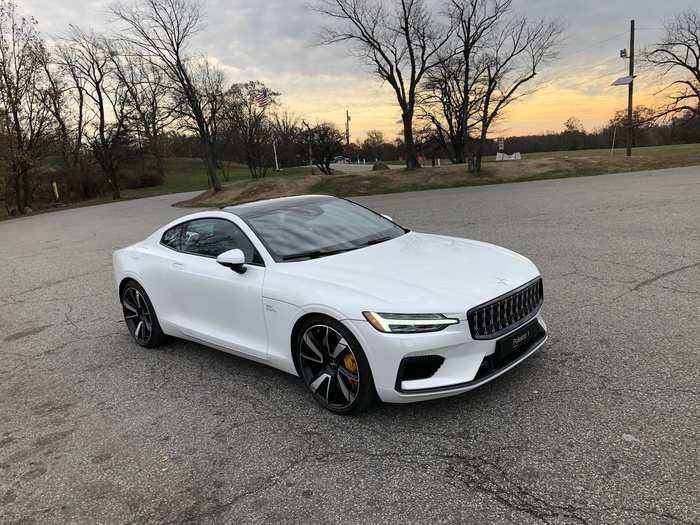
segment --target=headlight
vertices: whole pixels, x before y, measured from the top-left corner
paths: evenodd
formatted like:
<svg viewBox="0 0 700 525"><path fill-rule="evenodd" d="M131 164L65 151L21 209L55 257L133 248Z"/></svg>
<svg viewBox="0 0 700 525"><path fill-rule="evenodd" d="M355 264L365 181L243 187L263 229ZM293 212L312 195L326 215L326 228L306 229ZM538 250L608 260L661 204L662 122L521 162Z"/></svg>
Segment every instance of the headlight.
<svg viewBox="0 0 700 525"><path fill-rule="evenodd" d="M380 332L389 333L414 333L431 332L443 330L447 326L459 323L459 319L448 318L441 314L400 314L367 312L367 311L362 314L372 326Z"/></svg>

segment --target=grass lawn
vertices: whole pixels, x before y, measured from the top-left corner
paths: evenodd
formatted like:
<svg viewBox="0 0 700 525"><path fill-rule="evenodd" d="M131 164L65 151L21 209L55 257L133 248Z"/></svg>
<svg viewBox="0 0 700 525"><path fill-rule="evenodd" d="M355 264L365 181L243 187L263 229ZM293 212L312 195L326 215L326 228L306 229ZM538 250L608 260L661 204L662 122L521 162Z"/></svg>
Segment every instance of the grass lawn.
<svg viewBox="0 0 700 525"><path fill-rule="evenodd" d="M165 171L166 175L164 184L150 187L134 189L126 189L122 191L123 198L135 198L182 192L199 191L204 191L208 189L208 180L204 162L200 159L176 157L165 159ZM225 181L221 172L219 174L223 184L251 179L250 173L246 165L232 163L228 169L229 181ZM309 174L309 167L300 167L286 168L278 172L268 170L266 177L297 176Z"/></svg>
<svg viewBox="0 0 700 525"><path fill-rule="evenodd" d="M644 147L634 148L632 153L633 157L653 157L657 158L672 157L695 157L700 151L700 144L682 144L680 145ZM568 157L572 158L579 157L589 157L593 156L597 157L618 159L625 156L626 151L624 146L615 148L612 154L610 148L551 152L545 152L522 154L526 159Z"/></svg>
<svg viewBox="0 0 700 525"><path fill-rule="evenodd" d="M279 172L269 171L264 179L252 179L246 165L233 164L228 168L229 180L223 181L224 191L213 195L209 190L205 167L202 160L190 158L166 158L166 176L163 185L144 188L122 190L122 199L129 199L184 192L200 191L204 192L191 200L180 204L184 206L222 206L261 199L309 193L320 193L341 196L364 195L545 179L584 176L684 166L700 166L700 144L683 145L639 148L634 149L632 158L626 158L624 149L616 149L613 155L606 149L525 154L522 161L497 162L491 157L484 159L483 173L479 178L467 173L464 165L446 165L413 171L399 170L371 172L371 164L366 165L368 171L349 175L338 173L330 176L320 175L316 169L313 176L308 166L287 168ZM69 206L85 206L111 202L112 198L107 197L75 203ZM0 219L4 218L4 206L1 207ZM399 160L388 164L400 164Z"/></svg>
<svg viewBox="0 0 700 525"><path fill-rule="evenodd" d="M260 180L238 180L227 184L222 192L214 194L208 191L179 205L191 207L218 207L261 199L309 193L319 193L340 196L351 196L398 192L546 179L597 175L675 167L700 165L700 144L642 148L636 148L631 158L624 157L624 150L616 150L612 156L609 150L586 150L525 155L522 161L497 161L485 158L482 175L476 177L466 172L465 165L450 165L412 171L398 170L378 172L365 172L352 175L304 175L296 177L272 177Z"/></svg>
<svg viewBox="0 0 700 525"><path fill-rule="evenodd" d="M163 184L155 186L132 189L122 189L121 194L123 200L140 198L175 193L198 191L206 191L209 186L204 162L200 159L192 158L172 157L164 160L165 166L165 180ZM249 170L245 165L232 163L228 168L229 181L224 180L221 171L219 175L223 184L252 180ZM88 206L113 202L111 196L107 195L98 198L71 203L64 206L35 209L35 213L51 211L68 208ZM307 165L299 167L285 168L278 172L271 170L267 172L266 178L293 177L305 176L310 174L310 169ZM8 218L5 213L5 207L1 200L4 195L3 180L0 175L0 220ZM45 165L51 167L60 161L51 157L44 160ZM0 161L0 170L6 168Z"/></svg>

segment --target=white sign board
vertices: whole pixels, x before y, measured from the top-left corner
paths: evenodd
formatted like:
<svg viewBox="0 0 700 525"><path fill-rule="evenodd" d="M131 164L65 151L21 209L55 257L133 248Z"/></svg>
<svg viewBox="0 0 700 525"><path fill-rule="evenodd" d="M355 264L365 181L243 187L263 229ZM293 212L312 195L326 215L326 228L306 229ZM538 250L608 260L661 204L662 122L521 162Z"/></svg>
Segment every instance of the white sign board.
<svg viewBox="0 0 700 525"><path fill-rule="evenodd" d="M521 160L521 156L520 152L517 152L510 155L502 152L498 152L496 156L496 160L499 161L504 161Z"/></svg>

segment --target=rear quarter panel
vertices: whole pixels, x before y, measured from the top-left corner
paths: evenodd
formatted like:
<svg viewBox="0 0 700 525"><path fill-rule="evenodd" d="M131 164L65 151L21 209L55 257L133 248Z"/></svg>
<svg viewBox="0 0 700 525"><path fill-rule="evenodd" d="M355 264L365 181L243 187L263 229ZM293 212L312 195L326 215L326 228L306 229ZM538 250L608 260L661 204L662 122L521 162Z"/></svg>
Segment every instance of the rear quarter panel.
<svg viewBox="0 0 700 525"><path fill-rule="evenodd" d="M178 335L177 322L178 311L175 299L171 291L173 286L171 275L171 266L174 255L166 248L146 240L123 249L115 251L113 255L113 268L115 280L117 287L126 279L133 279L143 287L148 295L156 311L160 325L164 332L171 335Z"/></svg>

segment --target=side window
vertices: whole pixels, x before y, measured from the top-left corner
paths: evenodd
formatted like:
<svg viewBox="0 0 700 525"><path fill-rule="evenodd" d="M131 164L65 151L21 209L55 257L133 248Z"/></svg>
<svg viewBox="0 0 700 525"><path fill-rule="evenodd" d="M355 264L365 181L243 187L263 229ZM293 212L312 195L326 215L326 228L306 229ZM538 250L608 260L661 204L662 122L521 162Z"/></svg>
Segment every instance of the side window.
<svg viewBox="0 0 700 525"><path fill-rule="evenodd" d="M182 225L177 225L167 230L163 235L160 243L167 247L177 251L181 249L180 243L181 239L181 235Z"/></svg>
<svg viewBox="0 0 700 525"><path fill-rule="evenodd" d="M210 257L216 257L222 253L232 249L241 249L245 255L246 263L262 264L262 260L252 244L239 227L227 220L221 219L197 219L182 225L181 246L181 251L192 254Z"/></svg>

